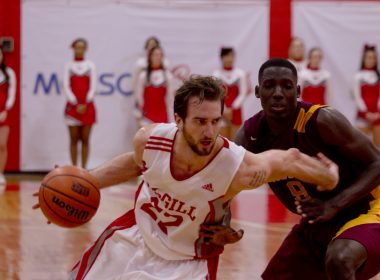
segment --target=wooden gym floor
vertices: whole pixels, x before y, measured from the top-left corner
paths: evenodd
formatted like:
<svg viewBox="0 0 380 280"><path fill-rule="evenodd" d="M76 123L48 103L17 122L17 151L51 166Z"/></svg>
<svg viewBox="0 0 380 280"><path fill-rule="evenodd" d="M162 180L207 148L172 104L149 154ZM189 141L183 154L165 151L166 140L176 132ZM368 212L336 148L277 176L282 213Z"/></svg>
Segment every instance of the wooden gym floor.
<svg viewBox="0 0 380 280"><path fill-rule="evenodd" d="M31 210L37 199L31 195L38 190L42 176L34 175L7 175L8 183L4 190L0 190L0 280L58 280L67 279L67 273L87 246L92 243L107 225L116 218L132 207L136 182L113 187L102 191L102 198L99 210L93 219L87 224L77 228L69 229L61 228L55 225L48 225L40 210ZM243 228L245 232L243 239L237 243L226 247L225 251L220 260L218 278L224 280L235 280L258 279L268 260L273 254L292 225L298 218L284 209L273 195L264 187L260 189L239 194L233 205L233 228ZM380 280L380 275L373 279Z"/></svg>

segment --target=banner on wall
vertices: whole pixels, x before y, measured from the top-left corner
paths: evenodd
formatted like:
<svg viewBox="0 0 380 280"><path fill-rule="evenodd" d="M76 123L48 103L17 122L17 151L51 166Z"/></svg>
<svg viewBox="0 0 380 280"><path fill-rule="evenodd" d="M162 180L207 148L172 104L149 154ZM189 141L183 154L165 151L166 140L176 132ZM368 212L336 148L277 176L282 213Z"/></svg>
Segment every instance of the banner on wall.
<svg viewBox="0 0 380 280"><path fill-rule="evenodd" d="M41 1L25 1L22 5L22 73L21 116L21 171L34 171L49 170L56 164L62 165L70 163L69 152L69 134L64 122L63 113L66 100L62 87L63 65L73 57L70 45L75 38L82 37L88 40L89 46L86 57L95 63L98 75L97 92L95 99L98 122L94 125L90 139L89 169L116 155L132 149L131 141L136 130L135 120L132 113L134 101L131 95L131 74L134 63L143 52L143 46L147 37L154 35L160 39L166 56L177 79L190 74L210 74L220 65L219 50L221 46L233 46L237 53L237 66L251 73L251 80L255 83L259 65L267 58L268 42L268 6L266 1L258 2L244 2L240 5L200 3L165 1L148 4L125 3L121 4L93 4L78 6L62 1ZM252 94L245 104L244 113L246 118L259 110L259 105Z"/></svg>
<svg viewBox="0 0 380 280"><path fill-rule="evenodd" d="M323 52L323 63L322 67L330 72L332 77L332 82L331 105L343 113L353 123L356 116L356 107L352 95L354 75L358 71L360 66L363 46L367 43L376 45L380 48L380 7L379 3L365 1L339 2L330 1L326 2L304 1L293 1L292 24L292 32L294 36L300 37L304 40L307 51L314 47L320 47Z"/></svg>

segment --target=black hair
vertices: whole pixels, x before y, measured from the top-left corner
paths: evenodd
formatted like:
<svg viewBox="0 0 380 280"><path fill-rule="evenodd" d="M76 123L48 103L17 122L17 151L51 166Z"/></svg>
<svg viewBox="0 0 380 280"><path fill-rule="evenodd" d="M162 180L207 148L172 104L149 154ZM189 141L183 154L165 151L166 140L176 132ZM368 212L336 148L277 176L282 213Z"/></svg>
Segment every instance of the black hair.
<svg viewBox="0 0 380 280"><path fill-rule="evenodd" d="M203 76L193 75L188 78L176 92L174 102L174 113L177 113L183 120L186 118L189 99L194 96L199 98L199 102L201 103L205 100L212 101L221 101L221 114L223 114L224 108L224 100L226 93L226 91L221 80L211 76Z"/></svg>
<svg viewBox="0 0 380 280"><path fill-rule="evenodd" d="M376 57L376 63L374 69L376 73L378 80L380 80L380 73L378 67L378 56L376 48L376 46L374 45L365 44L363 50L361 64L360 70L361 68L361 70L365 68L364 61L365 56L367 52L372 51L375 53Z"/></svg>
<svg viewBox="0 0 380 280"><path fill-rule="evenodd" d="M82 38L78 38L74 40L71 44L71 48L74 48L77 43L79 42L83 42L85 44L86 50L88 46L88 43L86 39Z"/></svg>
<svg viewBox="0 0 380 280"><path fill-rule="evenodd" d="M234 49L231 47L222 47L220 51L220 57L222 58L227 55L231 53L234 53Z"/></svg>
<svg viewBox="0 0 380 280"><path fill-rule="evenodd" d="M157 37L153 36L151 36L147 38L144 45L144 49L147 50L149 43L151 40L155 41L156 45L159 46L160 46L160 41Z"/></svg>
<svg viewBox="0 0 380 280"><path fill-rule="evenodd" d="M259 83L260 83L264 70L270 67L284 67L290 69L297 80L298 74L297 76L297 71L294 65L289 60L281 58L273 58L266 61L266 62L262 64L259 70L258 77L258 79Z"/></svg>
<svg viewBox="0 0 380 280"><path fill-rule="evenodd" d="M147 59L148 62L146 70L147 74L147 78L146 80L148 84L150 83L150 79L151 73L153 69L152 68L151 61L151 57L153 52L158 49L162 51L163 52L162 48L160 46L156 46L149 51ZM162 60L161 69L165 70L165 68L163 62ZM164 72L165 74L165 71Z"/></svg>
<svg viewBox="0 0 380 280"><path fill-rule="evenodd" d="M6 70L6 65L4 56L4 52L1 46L0 45L0 50L2 54L3 57L1 62L0 65L0 71L4 74L5 78L5 81L8 82L9 80L9 76Z"/></svg>

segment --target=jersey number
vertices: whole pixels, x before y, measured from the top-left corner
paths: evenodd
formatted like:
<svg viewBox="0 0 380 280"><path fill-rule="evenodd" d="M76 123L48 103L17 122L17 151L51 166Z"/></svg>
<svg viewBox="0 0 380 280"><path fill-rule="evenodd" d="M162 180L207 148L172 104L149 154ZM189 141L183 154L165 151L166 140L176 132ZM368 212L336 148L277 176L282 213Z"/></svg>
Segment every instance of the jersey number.
<svg viewBox="0 0 380 280"><path fill-rule="evenodd" d="M295 199L298 201L300 201L311 198L310 197L310 196L305 188L300 181L289 181L288 183L287 181L287 186L290 191Z"/></svg>
<svg viewBox="0 0 380 280"><path fill-rule="evenodd" d="M183 217L179 215L177 215L171 214L167 212L163 212L164 217L169 218L164 221L159 220L157 224L158 224L159 228L166 234L167 234L167 227L178 227L183 221ZM160 213L164 210L158 206L158 198L156 197L152 197L151 199L151 203L144 203L141 207L141 209L151 216L153 220L157 221L157 213Z"/></svg>

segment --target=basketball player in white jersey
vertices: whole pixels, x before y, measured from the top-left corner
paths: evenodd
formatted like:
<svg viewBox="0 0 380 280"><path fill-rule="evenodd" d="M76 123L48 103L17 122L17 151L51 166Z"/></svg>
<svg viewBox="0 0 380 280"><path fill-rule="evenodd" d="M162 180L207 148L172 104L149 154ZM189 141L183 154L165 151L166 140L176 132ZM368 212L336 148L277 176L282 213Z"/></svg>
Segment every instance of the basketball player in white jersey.
<svg viewBox="0 0 380 280"><path fill-rule="evenodd" d="M259 154L250 153L219 135L220 125L223 113L225 91L220 80L210 77L191 77L177 90L174 103L175 123L167 124L153 124L140 129L134 137L134 151L119 156L91 171L102 187L114 185L135 177L142 173L143 179L136 193L134 208L109 225L92 247L85 252L70 274L71 279L216 279L216 271L219 254L223 251L223 247L210 248L199 234L200 226L204 223L217 223L223 219L224 208L228 206L230 200L242 190L256 188L266 182L277 180L288 176L295 177L317 185L323 189L333 189L338 182L338 172L334 163L322 156L318 159L309 157L295 149L286 151L274 150Z"/></svg>

